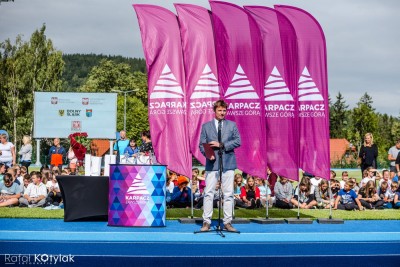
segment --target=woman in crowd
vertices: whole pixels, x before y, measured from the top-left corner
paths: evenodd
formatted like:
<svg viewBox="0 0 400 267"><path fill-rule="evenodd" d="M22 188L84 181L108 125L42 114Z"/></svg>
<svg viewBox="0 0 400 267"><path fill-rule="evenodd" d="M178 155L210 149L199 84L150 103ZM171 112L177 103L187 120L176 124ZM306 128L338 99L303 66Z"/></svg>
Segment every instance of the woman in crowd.
<svg viewBox="0 0 400 267"><path fill-rule="evenodd" d="M373 141L373 136L371 133L367 133L364 137L364 144L361 146L359 154L359 158L358 163L360 164L362 175L364 171L364 170L368 168L369 167L373 167L375 170L377 167L378 147L377 146Z"/></svg>
<svg viewBox="0 0 400 267"><path fill-rule="evenodd" d="M255 181L253 177L252 176L248 176L247 182L245 186L242 186L241 190L241 194L240 196L246 207L246 208L250 209L259 208L261 205L260 196L260 192L259 188L255 185Z"/></svg>
<svg viewBox="0 0 400 267"><path fill-rule="evenodd" d="M142 134L142 144L140 148L139 149L140 155L138 159L138 163L145 164L152 164L156 163L156 159L154 155L154 152L151 139L150 131L143 131Z"/></svg>
<svg viewBox="0 0 400 267"><path fill-rule="evenodd" d="M32 153L32 149L31 138L29 135L24 135L22 140L23 144L18 153L20 157L20 162L21 166L25 166L28 172L31 161Z"/></svg>
<svg viewBox="0 0 400 267"><path fill-rule="evenodd" d="M294 195L294 196L291 201L292 203L295 207L299 207L302 209L309 209L315 206L317 203L314 198L314 196L311 192L311 187L312 185L308 177L303 177L303 178L300 183L296 188ZM320 183L323 180L321 179Z"/></svg>
<svg viewBox="0 0 400 267"><path fill-rule="evenodd" d="M70 146L67 155L67 157L69 161L69 167L72 173L76 173L77 164L78 160L73 150L73 148L74 147Z"/></svg>
<svg viewBox="0 0 400 267"><path fill-rule="evenodd" d="M371 180L372 181L368 181L366 185L359 190L358 197L363 207L367 209L382 209L384 204L384 201L380 199L377 193L375 182Z"/></svg>
<svg viewBox="0 0 400 267"><path fill-rule="evenodd" d="M0 163L2 163L9 167L14 166L16 163L15 145L10 142L8 142L8 135L5 133L1 133L0 136Z"/></svg>

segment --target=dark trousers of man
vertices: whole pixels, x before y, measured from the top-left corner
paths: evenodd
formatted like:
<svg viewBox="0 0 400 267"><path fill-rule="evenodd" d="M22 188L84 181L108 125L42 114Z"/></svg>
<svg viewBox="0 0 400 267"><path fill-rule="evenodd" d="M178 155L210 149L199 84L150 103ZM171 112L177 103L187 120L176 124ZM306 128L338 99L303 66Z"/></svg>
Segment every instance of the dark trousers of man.
<svg viewBox="0 0 400 267"><path fill-rule="evenodd" d="M381 207L383 207L384 203L384 201L382 200L378 200L374 202L368 202L362 199L360 201L363 207L365 207L367 209L375 209Z"/></svg>
<svg viewBox="0 0 400 267"><path fill-rule="evenodd" d="M340 210L353 210L357 208L356 204L354 202L350 202L350 203L343 204L339 203L337 208Z"/></svg>
<svg viewBox="0 0 400 267"><path fill-rule="evenodd" d="M289 202L289 203L286 202L282 200L278 199L276 199L275 207L283 209L291 209L293 208L293 204Z"/></svg>

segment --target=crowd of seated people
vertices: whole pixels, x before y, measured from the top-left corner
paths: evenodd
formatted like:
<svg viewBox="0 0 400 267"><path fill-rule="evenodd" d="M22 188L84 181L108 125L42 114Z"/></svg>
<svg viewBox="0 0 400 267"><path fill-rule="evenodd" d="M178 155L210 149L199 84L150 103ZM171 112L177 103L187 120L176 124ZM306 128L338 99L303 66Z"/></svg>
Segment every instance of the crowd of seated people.
<svg viewBox="0 0 400 267"><path fill-rule="evenodd" d="M0 207L26 207L30 208L37 207L51 207L63 208L62 197L56 176L61 175L69 175L70 173L68 168L64 168L62 172L55 165L51 171L47 166L43 166L39 171L33 171L27 174L27 167L16 165L12 167L8 167L0 163Z"/></svg>
<svg viewBox="0 0 400 267"><path fill-rule="evenodd" d="M268 169L267 179L262 179L258 177L246 174L236 173L234 177L234 198L235 208L255 209L260 208L265 208L266 206L284 209L292 209L296 208L305 209L333 209L352 210L400 208L400 193L398 183L391 178L389 170L383 170L382 173L372 167L368 167L364 172L364 176L359 185L354 177L349 177L348 171L343 171L340 180L336 178L336 171L330 171L330 180L326 180L319 177L310 177L304 174L298 183L285 177L280 177ZM191 191L193 200L193 207L196 209L201 209L203 205L203 193L205 178L204 170L200 176L200 171L194 167L191 181L185 177L185 182L182 186L183 177L179 181L180 176L173 172L169 172L167 183L167 205L170 207L183 207L190 208L192 200L190 196L184 193ZM217 183L213 203L215 209L219 204L219 184ZM178 192L183 192L183 201L180 196L179 203L174 202L177 195L182 196ZM272 182L274 184L273 188L269 186ZM174 200L171 195L175 195Z"/></svg>

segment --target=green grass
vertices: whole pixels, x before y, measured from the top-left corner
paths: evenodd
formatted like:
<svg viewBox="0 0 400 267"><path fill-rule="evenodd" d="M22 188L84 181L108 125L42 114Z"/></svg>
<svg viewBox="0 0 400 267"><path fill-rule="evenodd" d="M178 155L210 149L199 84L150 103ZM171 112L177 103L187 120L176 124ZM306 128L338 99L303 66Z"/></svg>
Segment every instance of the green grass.
<svg viewBox="0 0 400 267"><path fill-rule="evenodd" d="M378 210L356 211L343 211L339 210L333 211L333 217L348 220L400 220L400 210L388 209L390 210ZM39 208L16 208L0 208L0 218L23 218L58 219L63 219L64 215L64 210L46 210ZM238 209L234 211L237 218L265 218L265 209L245 210L247 209ZM272 208L269 211L269 218L297 218L297 209L287 210ZM300 218L309 218L313 219L320 218L329 218L329 210L300 210ZM167 212L167 219L171 220L188 217L192 214L190 209L169 209ZM202 210L194 210L194 217L202 217ZM216 219L218 215L218 210L214 209L213 218Z"/></svg>

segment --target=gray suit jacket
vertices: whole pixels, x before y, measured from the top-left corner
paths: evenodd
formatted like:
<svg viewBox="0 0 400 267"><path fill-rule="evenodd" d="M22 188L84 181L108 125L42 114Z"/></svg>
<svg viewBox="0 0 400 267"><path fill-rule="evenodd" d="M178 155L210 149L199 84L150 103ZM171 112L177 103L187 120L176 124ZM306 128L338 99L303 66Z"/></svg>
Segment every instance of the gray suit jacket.
<svg viewBox="0 0 400 267"><path fill-rule="evenodd" d="M223 165L223 171L231 170L235 170L237 167L236 158L233 150L241 145L241 141L239 132L235 122L227 120L223 121L221 140L224 145L223 153L222 157ZM205 155L203 143L208 143L212 141L218 141L218 132L215 123L214 118L213 120L203 124L202 126L199 147L202 154ZM219 170L219 163L218 148L214 152L216 160L212 161L207 158L206 162L205 171L215 171Z"/></svg>

